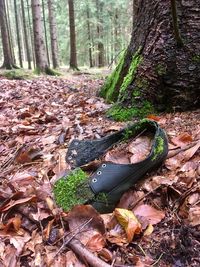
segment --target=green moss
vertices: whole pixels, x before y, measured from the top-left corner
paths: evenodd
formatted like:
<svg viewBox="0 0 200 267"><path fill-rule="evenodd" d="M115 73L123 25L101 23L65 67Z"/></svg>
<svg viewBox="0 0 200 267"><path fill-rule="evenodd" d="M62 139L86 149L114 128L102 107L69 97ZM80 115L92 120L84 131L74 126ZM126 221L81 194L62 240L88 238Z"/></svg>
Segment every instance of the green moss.
<svg viewBox="0 0 200 267"><path fill-rule="evenodd" d="M87 201L94 196L90 188L89 187L88 181L88 177L85 172L84 172L79 168L70 172L70 174L66 177L61 178L61 179L56 182L53 189L54 194L56 203L64 210L70 210L74 205L83 204Z"/></svg>
<svg viewBox="0 0 200 267"><path fill-rule="evenodd" d="M132 82L134 80L137 69L142 60L142 56L140 54L141 48L139 48L137 52L133 55L131 63L127 74L124 78L122 84L120 88L119 93L118 101L123 101L123 100L126 96L126 91L128 87Z"/></svg>
<svg viewBox="0 0 200 267"><path fill-rule="evenodd" d="M126 121L130 120L134 117L142 118L151 113L153 113L154 109L152 105L149 101L146 100L142 102L141 107L137 107L136 104L129 108L125 108L123 107L119 104L114 104L107 112L107 116L112 117L114 120L119 121Z"/></svg>
<svg viewBox="0 0 200 267"><path fill-rule="evenodd" d="M59 76L62 74L48 67L46 67L44 74L46 74L52 76ZM42 73L43 73L40 68L36 67L34 71L34 74L39 75Z"/></svg>
<svg viewBox="0 0 200 267"><path fill-rule="evenodd" d="M95 195L94 201L101 202L108 204L108 199L107 194L102 192L103 193L99 193L96 197Z"/></svg>
<svg viewBox="0 0 200 267"><path fill-rule="evenodd" d="M165 65L161 64L157 64L155 68L156 73L160 76L164 75L165 73L166 75L167 70Z"/></svg>
<svg viewBox="0 0 200 267"><path fill-rule="evenodd" d="M162 137L158 136L160 137L157 137L155 143L155 147L154 154L152 160L156 160L159 155L163 153L164 147L164 139L163 141Z"/></svg>
<svg viewBox="0 0 200 267"><path fill-rule="evenodd" d="M107 79L105 83L100 92L100 96L104 98L109 102L111 102L117 98L118 94L115 90L117 82L118 82L120 73L124 64L124 59L126 51L125 51L121 54L119 62L115 69L112 73Z"/></svg>
<svg viewBox="0 0 200 267"><path fill-rule="evenodd" d="M192 58L192 61L198 63L200 63L200 55L196 54L198 55L194 55Z"/></svg>
<svg viewBox="0 0 200 267"><path fill-rule="evenodd" d="M25 70L20 69L16 69L14 70L9 70L1 72L0 76L6 77L8 79L18 80L22 80L30 78L30 73L23 71Z"/></svg>

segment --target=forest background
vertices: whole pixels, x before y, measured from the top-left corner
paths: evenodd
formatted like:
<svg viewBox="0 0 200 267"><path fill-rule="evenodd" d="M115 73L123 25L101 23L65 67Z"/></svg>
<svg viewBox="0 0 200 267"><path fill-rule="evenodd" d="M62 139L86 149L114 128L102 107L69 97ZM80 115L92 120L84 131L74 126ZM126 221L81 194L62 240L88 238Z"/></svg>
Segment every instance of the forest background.
<svg viewBox="0 0 200 267"><path fill-rule="evenodd" d="M78 66L97 66L102 67L110 64L115 61L119 52L126 48L130 39L132 26L132 1L124 0L115 0L102 1L98 0L78 1L68 1L64 0L58 1L42 0L41 3L42 20L46 54L49 66L52 66L52 53L54 53L51 41L51 18L53 15L53 25L55 33L54 40L57 44L58 48L58 66L69 65L70 57L70 20L75 15L75 41L74 43L77 54ZM29 67L33 68L35 65L35 55L33 39L34 34L31 4L31 0L1 0L5 7L6 19L6 25L8 33L10 49L15 65L21 67L28 68L28 60L30 60ZM0 48L0 62L3 63L3 54L2 39L1 37ZM69 10L69 4L72 4L74 10ZM103 59L99 62L100 55ZM50 15L50 8L52 12Z"/></svg>

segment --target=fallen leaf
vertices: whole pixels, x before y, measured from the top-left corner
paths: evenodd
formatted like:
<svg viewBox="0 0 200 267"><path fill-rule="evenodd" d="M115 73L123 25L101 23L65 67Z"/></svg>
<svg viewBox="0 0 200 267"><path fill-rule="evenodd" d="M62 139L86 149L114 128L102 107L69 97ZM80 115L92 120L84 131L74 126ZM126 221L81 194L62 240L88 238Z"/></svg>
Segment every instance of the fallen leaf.
<svg viewBox="0 0 200 267"><path fill-rule="evenodd" d="M78 231L76 237L77 238L85 245L95 236L99 233L102 237L105 233L105 227L102 219L98 212L91 206L89 205L77 205L70 211L67 217L68 225L69 223L69 228L71 232L76 231ZM79 233L79 230L82 226L83 227L80 231Z"/></svg>
<svg viewBox="0 0 200 267"><path fill-rule="evenodd" d="M183 133L179 135L178 136L171 139L171 143L172 142L176 145L180 147L182 147L189 143L193 141L193 139L191 135L187 133Z"/></svg>
<svg viewBox="0 0 200 267"><path fill-rule="evenodd" d="M103 247L104 247L106 243L105 244L105 239L102 234L96 233L98 234L93 235L90 240L86 243L86 247L90 249L93 252L97 252L101 251Z"/></svg>
<svg viewBox="0 0 200 267"><path fill-rule="evenodd" d="M162 211L156 209L151 206L150 206L146 204L143 204L137 207L133 210L135 215L138 217L142 217L146 219L149 223L150 224L154 225L158 223L165 217L165 213Z"/></svg>
<svg viewBox="0 0 200 267"><path fill-rule="evenodd" d="M132 211L124 209L117 208L114 210L114 214L120 224L121 225L122 225L126 233L128 242L131 242L135 234L139 234L141 231L141 225L136 217L133 213Z"/></svg>
<svg viewBox="0 0 200 267"><path fill-rule="evenodd" d="M146 230L145 230L143 235L146 236L148 236L152 234L154 229L153 225L151 224L149 224Z"/></svg>

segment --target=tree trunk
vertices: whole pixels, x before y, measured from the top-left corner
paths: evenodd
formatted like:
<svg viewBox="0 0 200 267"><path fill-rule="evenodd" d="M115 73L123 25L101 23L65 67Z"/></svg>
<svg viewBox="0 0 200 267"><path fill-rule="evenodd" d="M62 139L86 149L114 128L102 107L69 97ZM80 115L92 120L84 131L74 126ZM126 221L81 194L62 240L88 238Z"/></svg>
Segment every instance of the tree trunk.
<svg viewBox="0 0 200 267"><path fill-rule="evenodd" d="M10 48L9 39L8 31L6 23L6 16L5 9L4 0L0 0L0 22L2 42L3 49L4 61L2 67L2 68L11 69L14 67L15 67L12 57Z"/></svg>
<svg viewBox="0 0 200 267"><path fill-rule="evenodd" d="M18 55L19 59L20 67L23 68L22 55L21 41L20 38L19 24L18 17L18 12L16 0L14 0L14 4L15 18L16 29L17 41L18 51Z"/></svg>
<svg viewBox="0 0 200 267"><path fill-rule="evenodd" d="M69 12L69 18L70 36L70 68L75 69L73 70L78 70L77 60L76 43L76 37L75 26L74 9L74 0L68 0Z"/></svg>
<svg viewBox="0 0 200 267"><path fill-rule="evenodd" d="M32 57L34 68L36 67L35 57L34 46L34 42L33 33L31 25L31 17L29 9L30 8L29 1L30 0L26 0L27 7L28 17L28 24L29 32L31 39L31 45Z"/></svg>
<svg viewBox="0 0 200 267"><path fill-rule="evenodd" d="M43 72L45 72L45 74L48 70L47 58L46 53L44 40L43 35L42 18L41 13L41 9L40 0L31 0L32 6L33 25L34 39L35 56L36 60L36 66L38 73Z"/></svg>
<svg viewBox="0 0 200 267"><path fill-rule="evenodd" d="M137 108L139 114L144 107L145 113L152 112L152 108L162 111L174 109L185 110L194 108L199 105L200 69L200 56L199 33L200 9L199 2L195 0L168 1L150 0L138 1L134 9L134 26L130 43L125 55L121 60L119 64L102 89L100 94L110 101L116 101L128 107Z"/></svg>
<svg viewBox="0 0 200 267"><path fill-rule="evenodd" d="M92 52L92 45L91 36L90 21L90 15L88 3L86 7L87 23L88 39L89 49L88 47L89 57L89 63L91 69L93 67Z"/></svg>
<svg viewBox="0 0 200 267"><path fill-rule="evenodd" d="M28 37L26 23L25 13L24 6L24 0L21 0L22 16L23 25L24 33L25 49L27 59L28 63L28 69L31 69L31 63L30 50L29 46Z"/></svg>
<svg viewBox="0 0 200 267"><path fill-rule="evenodd" d="M6 17L6 21L8 32L9 42L11 54L13 63L16 64L16 62L14 50L14 45L12 33L10 22L10 14L9 10L8 1L6 1L4 0L5 11Z"/></svg>
<svg viewBox="0 0 200 267"><path fill-rule="evenodd" d="M52 56L53 68L57 68L59 66L58 53L58 47L57 36L57 32L56 21L54 13L53 1L52 0L48 0L48 3L49 19L50 34L51 40L51 48Z"/></svg>
<svg viewBox="0 0 200 267"><path fill-rule="evenodd" d="M97 45L98 53L98 67L103 67L104 65L104 50L103 37L103 22L102 18L103 8L103 2L100 1L102 0L96 0L97 18L97 35L98 41Z"/></svg>
<svg viewBox="0 0 200 267"><path fill-rule="evenodd" d="M42 0L42 8L43 20L44 28L45 42L46 47L47 59L48 64L50 67L50 60L49 53L48 44L47 33L46 20L45 11L45 7L44 0Z"/></svg>

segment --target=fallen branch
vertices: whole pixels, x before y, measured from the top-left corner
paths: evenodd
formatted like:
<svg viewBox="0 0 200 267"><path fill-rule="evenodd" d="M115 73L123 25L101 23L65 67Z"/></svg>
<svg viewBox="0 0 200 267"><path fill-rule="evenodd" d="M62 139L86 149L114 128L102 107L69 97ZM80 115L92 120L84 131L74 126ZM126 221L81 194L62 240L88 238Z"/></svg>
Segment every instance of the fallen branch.
<svg viewBox="0 0 200 267"><path fill-rule="evenodd" d="M76 239L72 239L67 245L70 249L72 249L75 254L84 262L86 261L90 266L97 267L108 267L112 266L108 264L96 256L85 247L81 242Z"/></svg>

